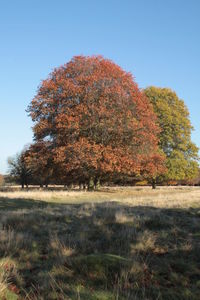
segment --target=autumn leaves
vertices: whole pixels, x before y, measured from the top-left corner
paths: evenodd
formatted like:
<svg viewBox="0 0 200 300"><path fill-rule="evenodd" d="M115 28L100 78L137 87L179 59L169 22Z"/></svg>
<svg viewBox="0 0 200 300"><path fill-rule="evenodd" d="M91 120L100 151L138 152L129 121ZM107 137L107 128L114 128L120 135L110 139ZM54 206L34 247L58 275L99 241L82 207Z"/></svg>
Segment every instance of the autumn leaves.
<svg viewBox="0 0 200 300"><path fill-rule="evenodd" d="M114 63L99 56L87 57L79 56L73 58L70 62L54 70L47 79L42 82L35 97L29 106L28 111L34 123L34 142L25 153L26 161L33 173L45 182L50 182L66 184L74 183L87 184L101 180L109 181L121 176L156 178L166 172L165 155L160 143L160 127L153 109L152 101L149 101L148 92L144 93L138 87L131 74L124 71Z"/></svg>

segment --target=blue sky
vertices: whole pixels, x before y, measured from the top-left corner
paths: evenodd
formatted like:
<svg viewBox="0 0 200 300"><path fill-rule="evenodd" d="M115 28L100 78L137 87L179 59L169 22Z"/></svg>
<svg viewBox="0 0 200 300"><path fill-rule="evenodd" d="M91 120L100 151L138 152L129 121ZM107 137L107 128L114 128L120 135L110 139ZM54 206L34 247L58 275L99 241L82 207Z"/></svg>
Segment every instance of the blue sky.
<svg viewBox="0 0 200 300"><path fill-rule="evenodd" d="M177 92L178 96L184 100L189 109L192 123L195 128L193 135L193 141L200 147L200 98L199 94L200 76L200 0L85 0L75 0L71 1L63 0L16 0L0 0L0 142L0 173L5 173L7 169L7 157L13 155L22 149L24 145L32 141L31 121L25 110L33 97L41 80L46 78L52 69L68 61L75 55L81 54L86 55L99 54L111 59L126 70L132 72L137 82L141 88L152 85L171 88Z"/></svg>

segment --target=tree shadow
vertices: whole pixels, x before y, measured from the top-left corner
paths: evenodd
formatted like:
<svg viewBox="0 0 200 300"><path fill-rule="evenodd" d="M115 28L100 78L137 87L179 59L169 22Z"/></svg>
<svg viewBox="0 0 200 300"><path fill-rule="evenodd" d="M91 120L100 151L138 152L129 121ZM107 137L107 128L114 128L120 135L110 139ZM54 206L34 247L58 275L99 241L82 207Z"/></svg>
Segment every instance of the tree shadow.
<svg viewBox="0 0 200 300"><path fill-rule="evenodd" d="M148 206L130 206L115 202L89 203L78 204L52 203L29 199L7 198L0 198L0 217L6 212L6 217L3 222L3 229L8 230L14 230L16 234L23 234L26 241L14 251L13 257L19 262L19 270L24 282L21 287L16 281L17 288L30 291L34 285L45 299L51 299L52 286L49 282L51 276L62 285L62 292L73 299L77 296L73 286L83 284L89 289L109 290L113 294L117 284L121 280L120 292L121 296L132 295L137 292L141 296L145 289L146 297L153 299L161 292L163 299L197 299L200 291L200 212L198 208L181 209L177 208L159 208ZM88 296L88 291L82 290L82 298L93 299L92 295ZM124 271L128 273L126 282L120 279ZM0 256L6 256L3 252L0 237ZM56 293L62 293L57 286Z"/></svg>
<svg viewBox="0 0 200 300"><path fill-rule="evenodd" d="M30 199L15 198L1 197L0 198L0 211L3 210L9 210L14 211L20 209L26 209L43 208L45 207L49 204L43 201Z"/></svg>

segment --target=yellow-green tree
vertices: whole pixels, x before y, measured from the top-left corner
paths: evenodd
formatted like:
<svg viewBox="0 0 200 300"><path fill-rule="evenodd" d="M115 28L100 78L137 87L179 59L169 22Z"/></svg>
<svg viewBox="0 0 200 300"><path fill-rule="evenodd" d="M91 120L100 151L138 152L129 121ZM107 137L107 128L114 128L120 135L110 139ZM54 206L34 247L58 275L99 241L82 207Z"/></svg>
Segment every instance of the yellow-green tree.
<svg viewBox="0 0 200 300"><path fill-rule="evenodd" d="M191 141L191 133L193 129L191 124L188 110L183 100L179 99L175 92L170 89L166 88L149 87L144 90L145 94L148 98L152 104L155 112L157 116L157 121L160 127L160 142L159 142L161 150L164 152L167 158L166 163L167 168L166 179L169 180L176 180L191 179L196 177L198 173L198 149L196 145Z"/></svg>

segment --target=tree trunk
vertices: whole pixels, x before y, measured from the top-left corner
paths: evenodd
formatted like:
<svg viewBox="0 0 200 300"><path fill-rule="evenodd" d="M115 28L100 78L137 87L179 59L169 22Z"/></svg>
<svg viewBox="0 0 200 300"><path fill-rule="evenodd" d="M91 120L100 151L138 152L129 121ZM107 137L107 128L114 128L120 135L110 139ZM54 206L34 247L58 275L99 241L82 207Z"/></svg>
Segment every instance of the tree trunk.
<svg viewBox="0 0 200 300"><path fill-rule="evenodd" d="M69 189L74 189L74 184L72 182L69 186Z"/></svg>
<svg viewBox="0 0 200 300"><path fill-rule="evenodd" d="M98 178L96 178L95 183L95 189L98 190L100 189L100 179Z"/></svg>
<svg viewBox="0 0 200 300"><path fill-rule="evenodd" d="M92 177L90 177L88 184L88 189L89 191L93 191L94 189L94 178Z"/></svg>
<svg viewBox="0 0 200 300"><path fill-rule="evenodd" d="M24 189L24 183L21 183L21 188Z"/></svg>
<svg viewBox="0 0 200 300"><path fill-rule="evenodd" d="M152 189L156 189L156 179L153 179L152 182Z"/></svg>

